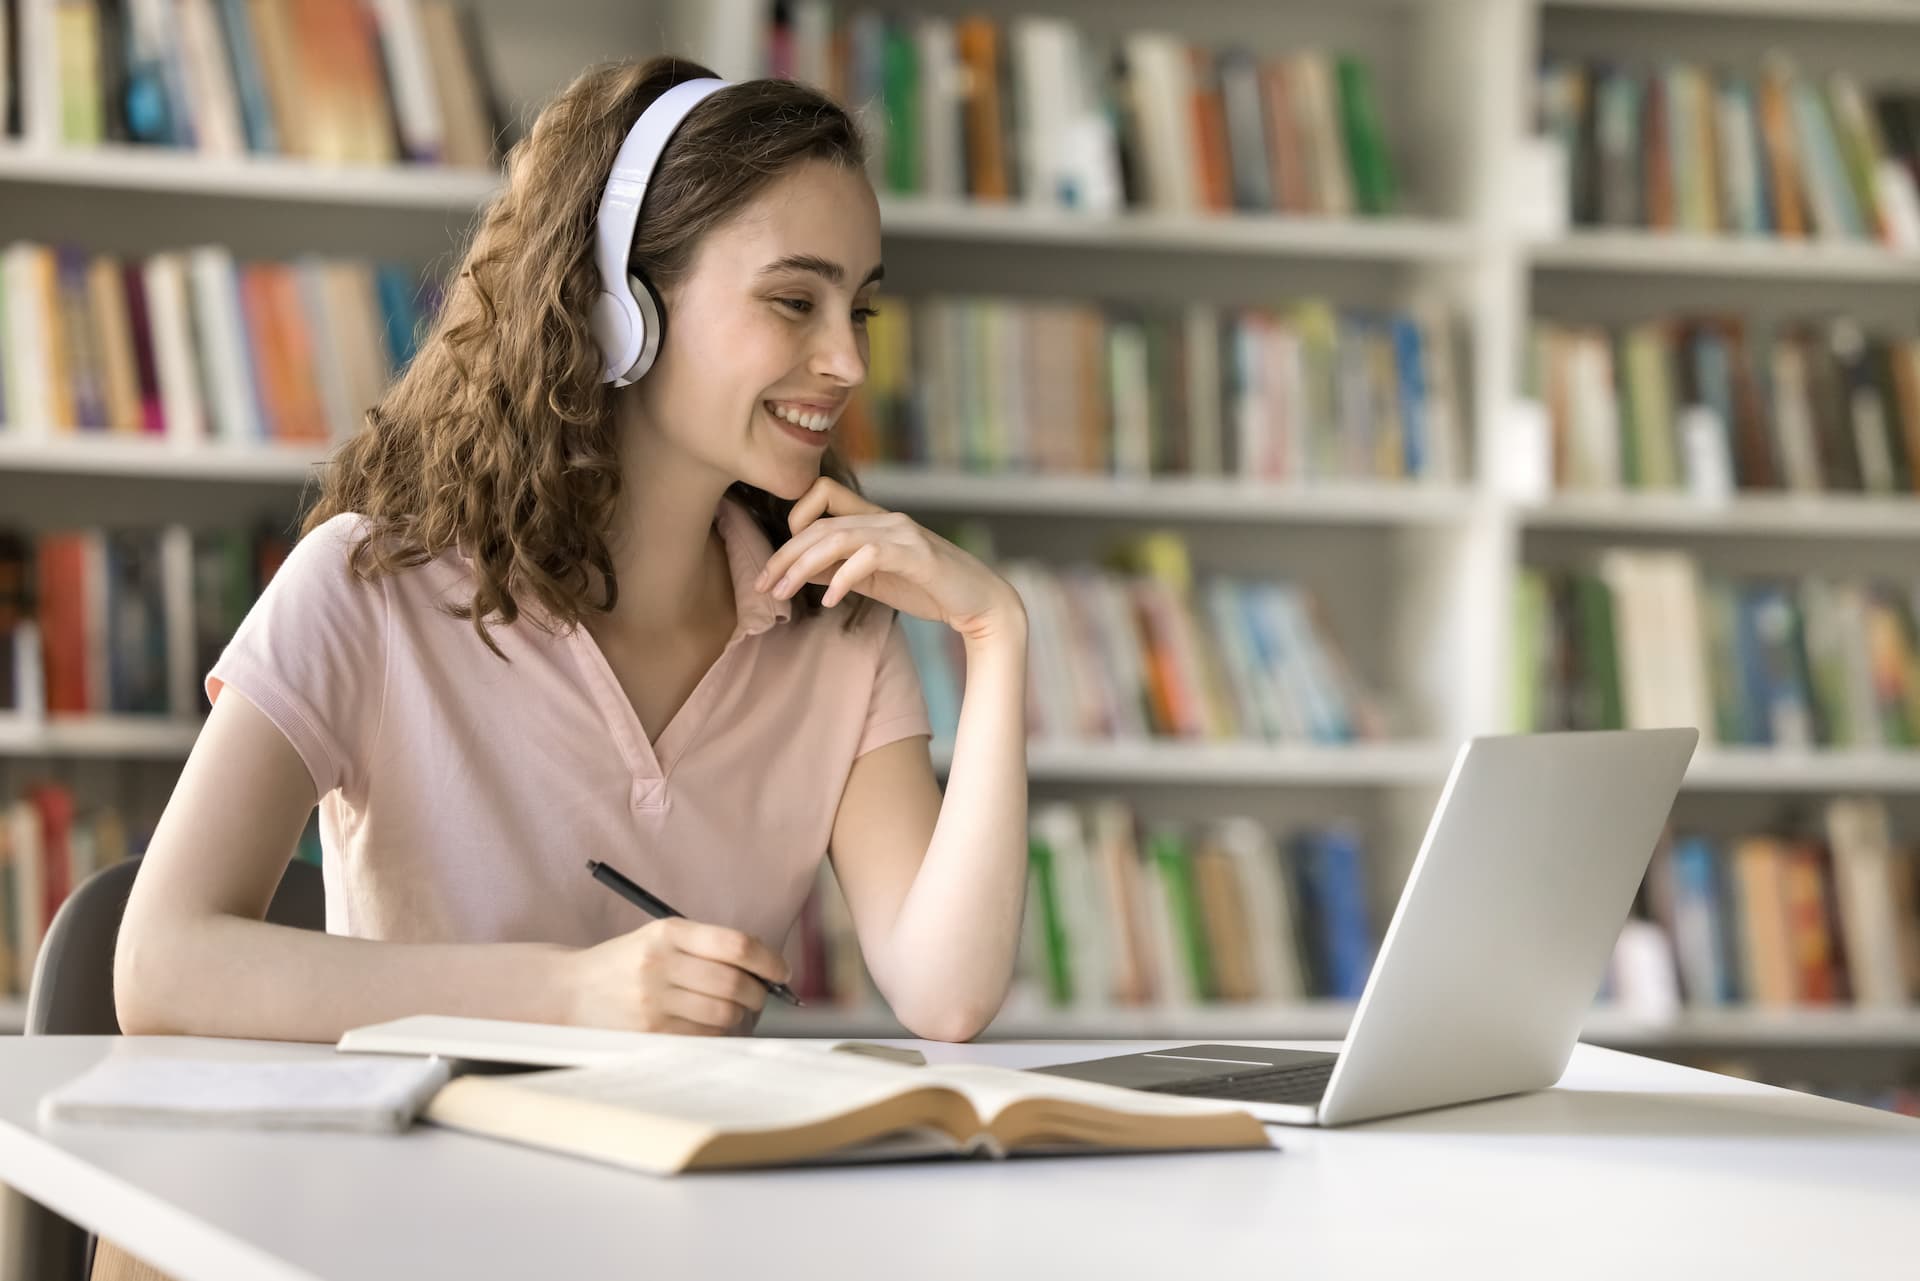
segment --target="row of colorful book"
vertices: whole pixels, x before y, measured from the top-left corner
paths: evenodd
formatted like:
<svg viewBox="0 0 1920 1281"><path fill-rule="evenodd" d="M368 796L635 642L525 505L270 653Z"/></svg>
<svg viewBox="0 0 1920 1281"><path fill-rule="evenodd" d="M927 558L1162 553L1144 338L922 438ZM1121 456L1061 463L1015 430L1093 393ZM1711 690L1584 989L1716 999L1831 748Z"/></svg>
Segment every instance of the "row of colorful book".
<svg viewBox="0 0 1920 1281"><path fill-rule="evenodd" d="M1618 328L1541 321L1532 328L1527 375L1529 392L1546 405L1552 430L1555 482L1566 490L1685 489L1711 497L1731 489L1905 493L1920 491L1920 340L1871 333L1852 317L1837 316L1762 329L1727 314L1651 320Z"/></svg>
<svg viewBox="0 0 1920 1281"><path fill-rule="evenodd" d="M1451 325L1436 307L1390 312L1339 308L1319 298L1281 308L1139 307L962 296L889 301L869 321L869 380L843 420L841 447L851 460L920 464L982 472L1013 470L1145 477L1184 474L1265 480L1454 480L1462 474L1463 412Z"/></svg>
<svg viewBox="0 0 1920 1281"><path fill-rule="evenodd" d="M410 359L421 327L438 308L439 286L400 266L306 256L292 262L240 261L220 245L131 259L20 241L0 252L0 437L31 440L97 435L165 441L180 446L326 445L352 434L395 372Z"/></svg>
<svg viewBox="0 0 1920 1281"><path fill-rule="evenodd" d="M52 779L39 777L0 797L0 994L25 996L41 943L56 911L72 889L96 872L145 851L152 834L152 817L133 818L116 805L82 802L71 787ZM295 857L316 864L321 860L317 826L310 822L299 840Z"/></svg>
<svg viewBox="0 0 1920 1281"><path fill-rule="evenodd" d="M825 0L796 0L769 8L758 73L803 80L860 109L869 137L876 186L893 193L1060 207L1110 214L1125 209L1172 213L1280 212L1335 217L1390 214L1401 210L1399 167L1385 129L1370 66L1358 56L1315 49L1259 54L1241 46L1204 46L1161 31L1135 31L1113 39L1093 35L1062 16L914 15L838 7Z"/></svg>
<svg viewBox="0 0 1920 1281"><path fill-rule="evenodd" d="M1664 842L1655 854L1637 911L1618 943L1605 992L1623 1011L1659 1021L1688 1008L1856 1007L1866 1009L1906 1009L1920 1004L1920 852L1892 835L1886 806L1878 799L1843 797L1828 801L1814 828L1750 834L1725 840L1692 833Z"/></svg>
<svg viewBox="0 0 1920 1281"><path fill-rule="evenodd" d="M1621 60L1547 58L1539 72L1537 109L1540 130L1561 143L1568 161L1570 215L1576 224L1691 232L1880 242L1901 249L1920 249L1920 96L1897 90L1869 93L1846 71L1818 77L1801 73L1787 54L1776 52L1756 68L1715 68L1681 60L1640 67Z"/></svg>
<svg viewBox="0 0 1920 1281"><path fill-rule="evenodd" d="M1382 702L1353 671L1309 590L1294 583L1194 575L1185 543L1176 533L1147 533L1116 547L1111 565L1053 564L1010 558L996 567L1020 593L1031 620L1027 718L1032 740L1142 742L1155 740L1339 743L1388 737L1390 729ZM957 730L966 669L964 647L952 629L904 614L899 616L912 652L935 737L949 742Z"/></svg>
<svg viewBox="0 0 1920 1281"><path fill-rule="evenodd" d="M1250 818L1234 816L1189 824L1144 822L1123 799L1107 798L1077 804L1060 801L1036 805L1031 816L1027 907L1012 999L1055 1007L1191 1006L1204 1003L1358 998L1379 940L1368 903L1364 848L1356 829L1340 823L1278 835ZM812 1002L859 1008L877 1001L844 903L825 865L789 942L796 992Z"/></svg>
<svg viewBox="0 0 1920 1281"><path fill-rule="evenodd" d="M1514 704L1519 728L1541 730L1697 725L1704 742L1789 749L1909 749L1920 745L1920 596L1915 585L1839 577L1749 578L1702 571L1689 554L1666 550L1608 549L1589 567L1521 570L1518 581L1514 641Z"/></svg>
<svg viewBox="0 0 1920 1281"><path fill-rule="evenodd" d="M209 707L201 681L292 544L279 530L192 530L177 524L158 529L88 528L27 534L0 531L0 588L13 585L0 599L0 711L30 718L116 714L198 719Z"/></svg>
<svg viewBox="0 0 1920 1281"><path fill-rule="evenodd" d="M501 119L473 11L443 0L2 0L0 29L14 36L0 45L0 103L5 105L5 134L35 145L84 148L105 143L151 144L216 156L273 155L327 163L378 165L414 163L483 168L492 162Z"/></svg>

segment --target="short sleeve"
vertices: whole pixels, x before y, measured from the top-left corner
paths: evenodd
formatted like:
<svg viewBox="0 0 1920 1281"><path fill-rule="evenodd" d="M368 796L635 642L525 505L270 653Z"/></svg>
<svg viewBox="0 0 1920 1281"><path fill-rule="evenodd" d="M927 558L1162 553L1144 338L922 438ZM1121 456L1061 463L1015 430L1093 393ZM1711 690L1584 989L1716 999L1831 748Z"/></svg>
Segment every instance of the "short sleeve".
<svg viewBox="0 0 1920 1281"><path fill-rule="evenodd" d="M313 530L294 545L205 678L209 701L217 700L224 687L235 687L282 731L306 764L318 796L357 784L366 749L378 725L385 693L388 606L385 580L363 581L353 574L347 560L364 524L356 515L342 513Z"/></svg>
<svg viewBox="0 0 1920 1281"><path fill-rule="evenodd" d="M882 638L863 731L855 757L896 740L917 735L931 735L930 723L919 679L898 614L889 620Z"/></svg>

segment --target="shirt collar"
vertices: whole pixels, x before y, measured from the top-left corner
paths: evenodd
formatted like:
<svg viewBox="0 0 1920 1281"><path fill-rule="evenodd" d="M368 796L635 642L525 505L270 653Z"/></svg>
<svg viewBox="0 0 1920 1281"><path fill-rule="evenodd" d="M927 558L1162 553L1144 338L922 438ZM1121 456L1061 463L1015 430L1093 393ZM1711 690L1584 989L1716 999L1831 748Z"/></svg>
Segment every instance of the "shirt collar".
<svg viewBox="0 0 1920 1281"><path fill-rule="evenodd" d="M768 630L774 623L791 619L792 603L791 598L777 598L755 589L755 582L773 553L770 540L749 512L732 497L723 494L717 505L714 524L724 543L734 588L736 611L736 635L749 636Z"/></svg>
<svg viewBox="0 0 1920 1281"><path fill-rule="evenodd" d="M768 630L774 623L789 621L792 614L791 598L776 598L755 588L755 583L772 554L771 542L751 514L731 496L723 495L715 508L714 527L719 533L725 549L734 590L736 613L736 635L749 636ZM474 563L463 549L456 548L456 556L470 572ZM536 600L523 601L523 611L544 611Z"/></svg>

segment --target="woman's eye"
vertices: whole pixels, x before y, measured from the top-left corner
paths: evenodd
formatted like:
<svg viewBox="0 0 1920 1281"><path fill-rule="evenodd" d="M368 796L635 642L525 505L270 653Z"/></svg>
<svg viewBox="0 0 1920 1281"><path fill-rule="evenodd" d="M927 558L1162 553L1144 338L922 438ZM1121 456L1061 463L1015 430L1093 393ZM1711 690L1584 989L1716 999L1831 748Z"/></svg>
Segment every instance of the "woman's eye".
<svg viewBox="0 0 1920 1281"><path fill-rule="evenodd" d="M805 314L811 310L812 304L810 300L793 298L782 298L777 301L795 309L798 314Z"/></svg>
<svg viewBox="0 0 1920 1281"><path fill-rule="evenodd" d="M880 314L878 309L870 307L855 308L854 316L856 323L863 325L873 317Z"/></svg>

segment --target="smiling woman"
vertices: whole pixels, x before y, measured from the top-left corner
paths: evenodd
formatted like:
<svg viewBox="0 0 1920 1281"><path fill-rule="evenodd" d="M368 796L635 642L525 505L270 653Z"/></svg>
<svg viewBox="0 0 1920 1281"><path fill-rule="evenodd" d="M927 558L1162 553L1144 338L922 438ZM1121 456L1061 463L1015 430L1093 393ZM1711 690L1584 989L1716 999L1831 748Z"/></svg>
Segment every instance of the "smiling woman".
<svg viewBox="0 0 1920 1281"><path fill-rule="evenodd" d="M879 213L852 120L832 101L792 81L718 82L687 62L665 59L589 70L548 105L510 156L505 190L484 212L434 330L328 471L303 537L207 677L213 710L151 840L116 949L116 1004L126 1030L329 1041L352 1027L424 1011L687 1033L751 1031L771 982L789 977L781 951L824 858L832 861L873 979L907 1029L929 1038L968 1039L993 1017L1011 975L1026 880L1026 618L1017 592L972 554L865 498L833 445L836 424L867 373L866 325L882 275ZM944 797L930 766L926 712L897 611L953 627L967 650L967 686ZM327 886L327 934L285 930L259 919L301 827L317 802ZM688 915L650 923L579 870L583 857L607 863Z"/></svg>

